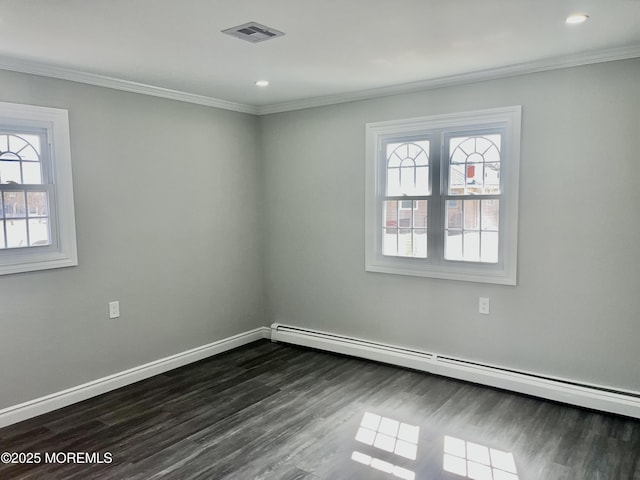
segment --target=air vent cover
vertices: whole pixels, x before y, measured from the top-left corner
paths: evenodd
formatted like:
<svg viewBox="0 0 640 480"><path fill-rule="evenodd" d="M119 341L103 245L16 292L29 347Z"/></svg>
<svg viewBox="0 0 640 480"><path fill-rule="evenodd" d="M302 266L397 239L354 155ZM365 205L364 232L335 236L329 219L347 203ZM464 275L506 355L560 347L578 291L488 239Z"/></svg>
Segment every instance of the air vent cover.
<svg viewBox="0 0 640 480"><path fill-rule="evenodd" d="M264 25L254 22L250 22L238 26L223 30L221 32L253 43L256 43L276 38L285 35L285 33Z"/></svg>

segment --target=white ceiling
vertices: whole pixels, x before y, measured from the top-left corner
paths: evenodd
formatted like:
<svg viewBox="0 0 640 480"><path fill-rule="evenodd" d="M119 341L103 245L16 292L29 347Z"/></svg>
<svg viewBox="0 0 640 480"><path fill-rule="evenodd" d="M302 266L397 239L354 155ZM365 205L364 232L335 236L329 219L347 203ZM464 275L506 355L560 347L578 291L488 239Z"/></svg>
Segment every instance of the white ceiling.
<svg viewBox="0 0 640 480"><path fill-rule="evenodd" d="M0 68L27 71L42 71L92 74L226 101L258 110L315 98L355 98L364 91L385 92L386 87L416 82L421 85L481 72L513 72L570 63L572 58L620 58L640 56L640 0L178 0L0 0ZM221 30L252 20L285 32L286 36L255 45L223 34ZM590 19L583 25L566 25L565 16L578 12L590 14ZM263 90L253 85L257 79L268 79L272 84Z"/></svg>

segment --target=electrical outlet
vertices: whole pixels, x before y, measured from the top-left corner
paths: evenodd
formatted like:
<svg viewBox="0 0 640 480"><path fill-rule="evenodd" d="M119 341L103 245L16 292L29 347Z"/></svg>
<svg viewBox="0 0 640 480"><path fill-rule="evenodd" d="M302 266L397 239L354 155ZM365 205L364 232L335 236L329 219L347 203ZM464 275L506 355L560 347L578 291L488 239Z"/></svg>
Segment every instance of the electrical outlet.
<svg viewBox="0 0 640 480"><path fill-rule="evenodd" d="M479 313L482 314L489 315L490 311L490 299L486 297L479 297Z"/></svg>
<svg viewBox="0 0 640 480"><path fill-rule="evenodd" d="M120 316L119 303L119 301L111 301L113 302L109 302L109 317L110 319L117 318Z"/></svg>

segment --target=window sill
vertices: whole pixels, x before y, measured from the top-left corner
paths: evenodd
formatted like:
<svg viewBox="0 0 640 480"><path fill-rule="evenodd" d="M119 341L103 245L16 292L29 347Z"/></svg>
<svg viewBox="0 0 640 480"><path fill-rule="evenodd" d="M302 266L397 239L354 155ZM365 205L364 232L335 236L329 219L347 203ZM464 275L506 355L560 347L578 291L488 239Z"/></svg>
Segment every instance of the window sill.
<svg viewBox="0 0 640 480"><path fill-rule="evenodd" d="M27 249L6 250L0 253L0 275L4 275L34 271L76 266L78 265L78 261L75 246L69 247L69 251L63 251L49 247L35 247L42 251L34 251L34 247Z"/></svg>
<svg viewBox="0 0 640 480"><path fill-rule="evenodd" d="M367 262L365 270L371 272L410 276L460 281L506 285L514 286L517 285L517 280L514 272L510 272L498 266L478 264L458 264L458 262L450 262L456 265L434 266L416 265L415 260L410 258L404 259L394 258L390 261Z"/></svg>

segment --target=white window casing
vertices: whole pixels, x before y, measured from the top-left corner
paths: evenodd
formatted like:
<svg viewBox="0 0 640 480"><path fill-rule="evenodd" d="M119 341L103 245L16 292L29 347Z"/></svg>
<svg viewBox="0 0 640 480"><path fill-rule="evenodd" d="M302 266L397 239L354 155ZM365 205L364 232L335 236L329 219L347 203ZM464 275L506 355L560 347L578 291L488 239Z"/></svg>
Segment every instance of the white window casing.
<svg viewBox="0 0 640 480"><path fill-rule="evenodd" d="M0 247L0 275L72 266L78 265L76 239L69 124L67 110L55 108L0 102L0 134L7 145L0 145L0 160L7 171L12 160L20 166L20 176L27 161L23 161L11 151L7 137L18 138L21 134L40 138L40 152L41 182L36 183L25 181L26 176L21 177L21 181L4 181L0 177L0 208L4 208L3 199L9 198L12 193L22 194L28 203L29 192L45 193L47 206L45 223L49 225L49 235L45 241L23 243L12 245L7 243L7 227L1 223L0 233L3 237ZM24 222L27 239L32 225L28 222L37 220L29 218L33 212L27 205L24 211L16 221L16 212L8 207L0 218L0 222L8 223L19 221Z"/></svg>
<svg viewBox="0 0 640 480"><path fill-rule="evenodd" d="M367 271L455 280L512 285L517 284L517 251L521 106L509 107L372 123L366 125L365 267ZM468 226L473 214L464 212L466 207L469 212L475 208L479 226ZM392 157L395 148L402 148L404 153ZM412 180L414 184L403 184L403 178ZM461 212L455 217L457 207Z"/></svg>

